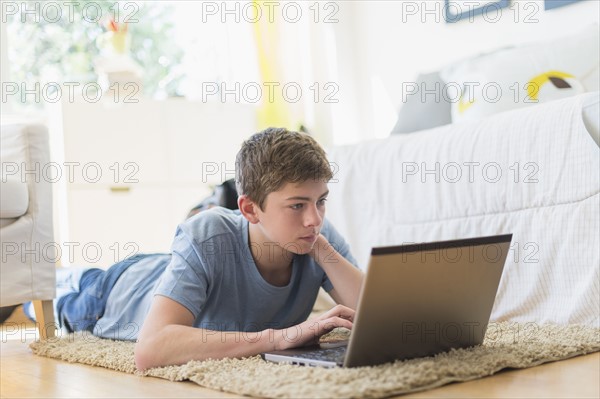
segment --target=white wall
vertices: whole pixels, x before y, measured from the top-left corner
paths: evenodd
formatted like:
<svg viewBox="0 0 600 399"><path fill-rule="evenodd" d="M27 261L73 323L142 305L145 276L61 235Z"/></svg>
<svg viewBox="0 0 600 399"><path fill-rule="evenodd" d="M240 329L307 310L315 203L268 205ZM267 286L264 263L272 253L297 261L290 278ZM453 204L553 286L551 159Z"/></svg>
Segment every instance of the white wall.
<svg viewBox="0 0 600 399"><path fill-rule="evenodd" d="M0 69L0 90L3 91L4 83L9 82L10 76L9 78L8 57L8 52L7 47L8 45L6 24L1 18L0 21L0 65L2 66ZM12 108L10 102L4 103L2 100L2 105L0 111L2 115L11 113Z"/></svg>
<svg viewBox="0 0 600 399"><path fill-rule="evenodd" d="M349 119L345 123L345 132L333 132L336 144L352 143L359 140L387 136L393 125L393 115L381 108L398 109L402 106L401 87L403 82L413 81L420 72L432 72L464 57L506 46L538 41L543 41L577 32L589 24L598 23L600 18L600 0L589 0L546 11L542 0L512 0L509 8L501 9L502 13L498 18L492 8L486 17L480 15L453 23L446 23L443 16L444 0L363 1L340 2L339 22L334 25L337 42L338 67L345 72L340 74L340 106ZM374 111L373 85L378 79L382 82L388 99L378 98Z"/></svg>

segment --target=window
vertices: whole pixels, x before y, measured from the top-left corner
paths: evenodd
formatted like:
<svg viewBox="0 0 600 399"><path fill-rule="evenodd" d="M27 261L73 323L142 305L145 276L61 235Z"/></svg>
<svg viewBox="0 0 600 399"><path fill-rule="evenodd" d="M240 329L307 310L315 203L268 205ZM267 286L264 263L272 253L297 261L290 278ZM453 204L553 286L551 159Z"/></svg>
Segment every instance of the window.
<svg viewBox="0 0 600 399"><path fill-rule="evenodd" d="M14 111L41 110L47 102L57 102L61 97L99 86L101 70L113 70L134 65L140 76L140 93L151 97L186 96L190 98L199 98L206 94L206 89L220 88L222 82L258 81L258 71L251 24L226 24L215 18L205 22L201 22L203 2L193 1L113 1L96 1L83 0L75 2L45 2L39 1L11 2L3 5L3 17L6 21L7 49L8 73L3 73L3 101L8 98ZM119 44L116 39L123 33L123 43Z"/></svg>

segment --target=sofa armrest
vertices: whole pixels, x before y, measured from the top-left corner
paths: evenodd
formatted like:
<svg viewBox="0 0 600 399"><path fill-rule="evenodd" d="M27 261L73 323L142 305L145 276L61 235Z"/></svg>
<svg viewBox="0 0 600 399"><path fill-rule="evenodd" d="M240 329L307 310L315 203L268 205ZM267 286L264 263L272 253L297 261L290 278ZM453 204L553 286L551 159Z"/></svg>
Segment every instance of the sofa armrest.
<svg viewBox="0 0 600 399"><path fill-rule="evenodd" d="M55 277L56 245L53 241L52 184L43 171L50 161L49 139L48 130L44 125L22 122L13 122L0 125L0 157L3 182L15 181L27 188L27 203L26 212L13 222L1 228L2 256L0 260L0 306L6 306L33 300L47 300L55 298Z"/></svg>
<svg viewBox="0 0 600 399"><path fill-rule="evenodd" d="M27 212L29 197L28 188L26 183L17 179L14 178L10 179L4 179L0 180L0 219L4 219L17 218L23 215Z"/></svg>

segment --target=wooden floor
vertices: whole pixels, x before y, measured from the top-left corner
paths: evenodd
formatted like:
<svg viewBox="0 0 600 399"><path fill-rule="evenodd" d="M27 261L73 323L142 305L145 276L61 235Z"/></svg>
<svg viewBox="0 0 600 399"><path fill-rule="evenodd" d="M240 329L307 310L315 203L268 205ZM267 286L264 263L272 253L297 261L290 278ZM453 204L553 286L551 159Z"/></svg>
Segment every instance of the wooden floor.
<svg viewBox="0 0 600 399"><path fill-rule="evenodd" d="M36 338L31 334L25 337L3 336L0 345L1 362L0 367L0 397L5 398L138 398L213 397L238 397L238 396L203 388L191 382L171 382L157 378L141 377L105 369L66 362L35 356L31 352L27 344ZM550 363L528 369L503 371L493 376L468 382L451 384L435 389L415 394L402 396L402 398L567 398L600 398L600 352L558 362Z"/></svg>

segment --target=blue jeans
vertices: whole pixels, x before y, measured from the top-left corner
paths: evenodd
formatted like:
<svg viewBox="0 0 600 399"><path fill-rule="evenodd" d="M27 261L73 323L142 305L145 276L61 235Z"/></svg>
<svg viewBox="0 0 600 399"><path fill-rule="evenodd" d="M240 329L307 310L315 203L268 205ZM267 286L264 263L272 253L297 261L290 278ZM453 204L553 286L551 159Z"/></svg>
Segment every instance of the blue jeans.
<svg viewBox="0 0 600 399"><path fill-rule="evenodd" d="M109 294L120 276L131 266L143 258L155 255L153 254L138 254L117 263L106 270L95 268L80 269L76 268L63 269L62 273L57 273L57 297L55 301L55 313L59 326L70 332L85 330L91 332L99 319L103 316ZM27 303L24 309L28 316L32 319L31 308Z"/></svg>

